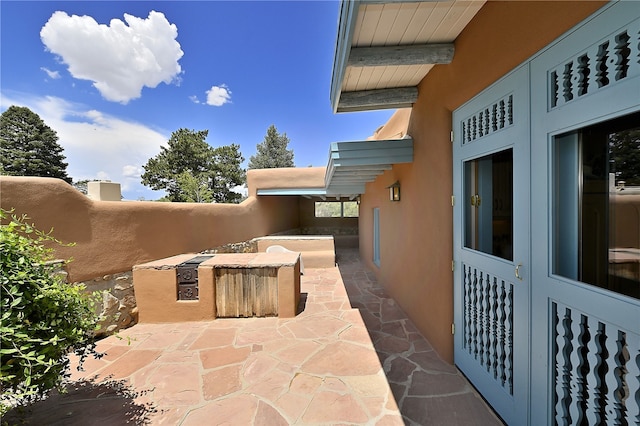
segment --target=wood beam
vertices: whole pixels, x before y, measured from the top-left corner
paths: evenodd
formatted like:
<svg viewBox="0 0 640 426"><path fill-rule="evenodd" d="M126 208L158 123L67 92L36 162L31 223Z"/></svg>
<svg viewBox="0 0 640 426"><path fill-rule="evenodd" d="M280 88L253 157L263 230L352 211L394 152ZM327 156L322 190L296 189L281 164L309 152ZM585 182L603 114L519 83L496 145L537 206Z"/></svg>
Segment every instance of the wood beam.
<svg viewBox="0 0 640 426"><path fill-rule="evenodd" d="M397 66L412 65L435 64L448 64L452 61L454 54L454 43L409 45L399 46L359 47L352 47L347 62L347 66L354 67Z"/></svg>
<svg viewBox="0 0 640 426"><path fill-rule="evenodd" d="M410 107L416 102L418 95L418 91L417 87L403 87L399 88L394 88L347 92L342 92L339 101L337 108L337 112L350 112L370 110L389 109L405 108Z"/></svg>

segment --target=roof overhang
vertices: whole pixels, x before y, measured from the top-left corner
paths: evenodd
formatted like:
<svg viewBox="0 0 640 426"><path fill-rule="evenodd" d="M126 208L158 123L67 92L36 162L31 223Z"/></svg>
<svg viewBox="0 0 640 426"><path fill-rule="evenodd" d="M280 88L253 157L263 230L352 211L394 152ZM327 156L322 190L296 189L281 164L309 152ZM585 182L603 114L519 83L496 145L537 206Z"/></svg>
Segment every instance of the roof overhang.
<svg viewBox="0 0 640 426"><path fill-rule="evenodd" d="M413 161L413 138L408 137L398 140L373 140L331 143L330 156L325 177L325 186L329 194L340 193L352 193L359 194L364 193L366 183L372 182L380 175L386 171L391 169L394 164L409 163Z"/></svg>
<svg viewBox="0 0 640 426"><path fill-rule="evenodd" d="M364 0L343 0L341 4L331 87L331 101L334 112L342 112L411 107L418 97L417 86L434 65L451 63L454 55L454 40L484 4L485 0L417 1Z"/></svg>
<svg viewBox="0 0 640 426"><path fill-rule="evenodd" d="M366 183L374 181L379 175L392 168L394 164L409 163L413 161L413 139L408 136L402 139L388 140L370 140L343 142L335 142L331 144L328 164L326 168L323 187L294 187L285 186L257 189L257 195L298 196L326 198L354 198L358 195L364 193Z"/></svg>

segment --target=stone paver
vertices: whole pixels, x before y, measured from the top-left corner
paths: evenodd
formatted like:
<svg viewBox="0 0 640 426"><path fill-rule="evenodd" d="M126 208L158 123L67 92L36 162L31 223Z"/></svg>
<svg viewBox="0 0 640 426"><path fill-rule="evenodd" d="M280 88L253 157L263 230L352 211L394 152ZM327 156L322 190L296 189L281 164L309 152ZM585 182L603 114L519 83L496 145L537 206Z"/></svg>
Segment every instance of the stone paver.
<svg viewBox="0 0 640 426"><path fill-rule="evenodd" d="M197 323L140 324L99 342L97 349L106 353L102 359L86 361L83 372L72 371L72 380L89 381L88 389L104 388L106 380L115 380L128 391L118 399L111 391L108 407L112 410L119 404L126 412L110 414L124 418L129 411L132 423L159 425L312 425L345 424L390 425L497 425L502 424L455 367L443 362L398 306L377 283L374 274L362 267L357 250L341 249L337 257L339 268L306 269L301 281L302 298L301 311L294 319L270 318L228 319ZM68 395L54 395L45 402L51 420L54 411L64 410L64 425L90 425L106 416L96 412L102 394L88 396L71 391ZM34 404L32 418L38 418L38 406ZM77 365L77 359L72 358L72 367Z"/></svg>

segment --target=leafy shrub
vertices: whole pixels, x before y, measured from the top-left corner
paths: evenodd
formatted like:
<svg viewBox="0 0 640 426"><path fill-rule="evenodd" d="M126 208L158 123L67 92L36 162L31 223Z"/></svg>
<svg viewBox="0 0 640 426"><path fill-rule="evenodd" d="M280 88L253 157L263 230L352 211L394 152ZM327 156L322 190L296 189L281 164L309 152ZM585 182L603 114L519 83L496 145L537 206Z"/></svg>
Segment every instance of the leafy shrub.
<svg viewBox="0 0 640 426"><path fill-rule="evenodd" d="M66 355L73 349L84 358L91 353L95 354L95 345L91 343L97 320L89 297L83 293L84 287L68 285L59 274L55 274L51 262L53 250L45 247L45 243L60 243L49 233L43 233L26 222L26 217L9 216L10 212L0 210L0 217L5 224L0 226L1 306L0 332L1 336L0 355L0 375L3 401L21 402L42 394L61 384L69 363ZM3 403L3 411L8 407Z"/></svg>

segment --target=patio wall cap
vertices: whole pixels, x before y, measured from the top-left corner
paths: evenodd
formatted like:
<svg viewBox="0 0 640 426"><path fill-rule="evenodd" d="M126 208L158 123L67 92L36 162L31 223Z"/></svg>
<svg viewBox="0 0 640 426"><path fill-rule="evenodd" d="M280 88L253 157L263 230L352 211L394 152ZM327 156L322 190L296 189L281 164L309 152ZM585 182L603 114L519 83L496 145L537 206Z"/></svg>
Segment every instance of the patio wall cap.
<svg viewBox="0 0 640 426"><path fill-rule="evenodd" d="M329 240L334 238L333 235L284 235L280 236L274 235L272 236L268 236L258 237L253 239L254 241L265 240L312 240L325 239Z"/></svg>
<svg viewBox="0 0 640 426"><path fill-rule="evenodd" d="M293 266L297 263L301 255L299 252L267 253L240 253L218 254L206 261L200 264L200 267L219 268L249 268L270 267Z"/></svg>
<svg viewBox="0 0 640 426"><path fill-rule="evenodd" d="M166 258L160 259L145 263L133 266L133 270L150 269L172 269L176 267L180 264L199 255L195 253L190 253L188 254L182 254Z"/></svg>
<svg viewBox="0 0 640 426"><path fill-rule="evenodd" d="M250 195L256 195L258 189L282 189L291 188L293 183L296 188L324 188L324 178L326 167L295 167L291 168L255 169L247 170L247 182Z"/></svg>

